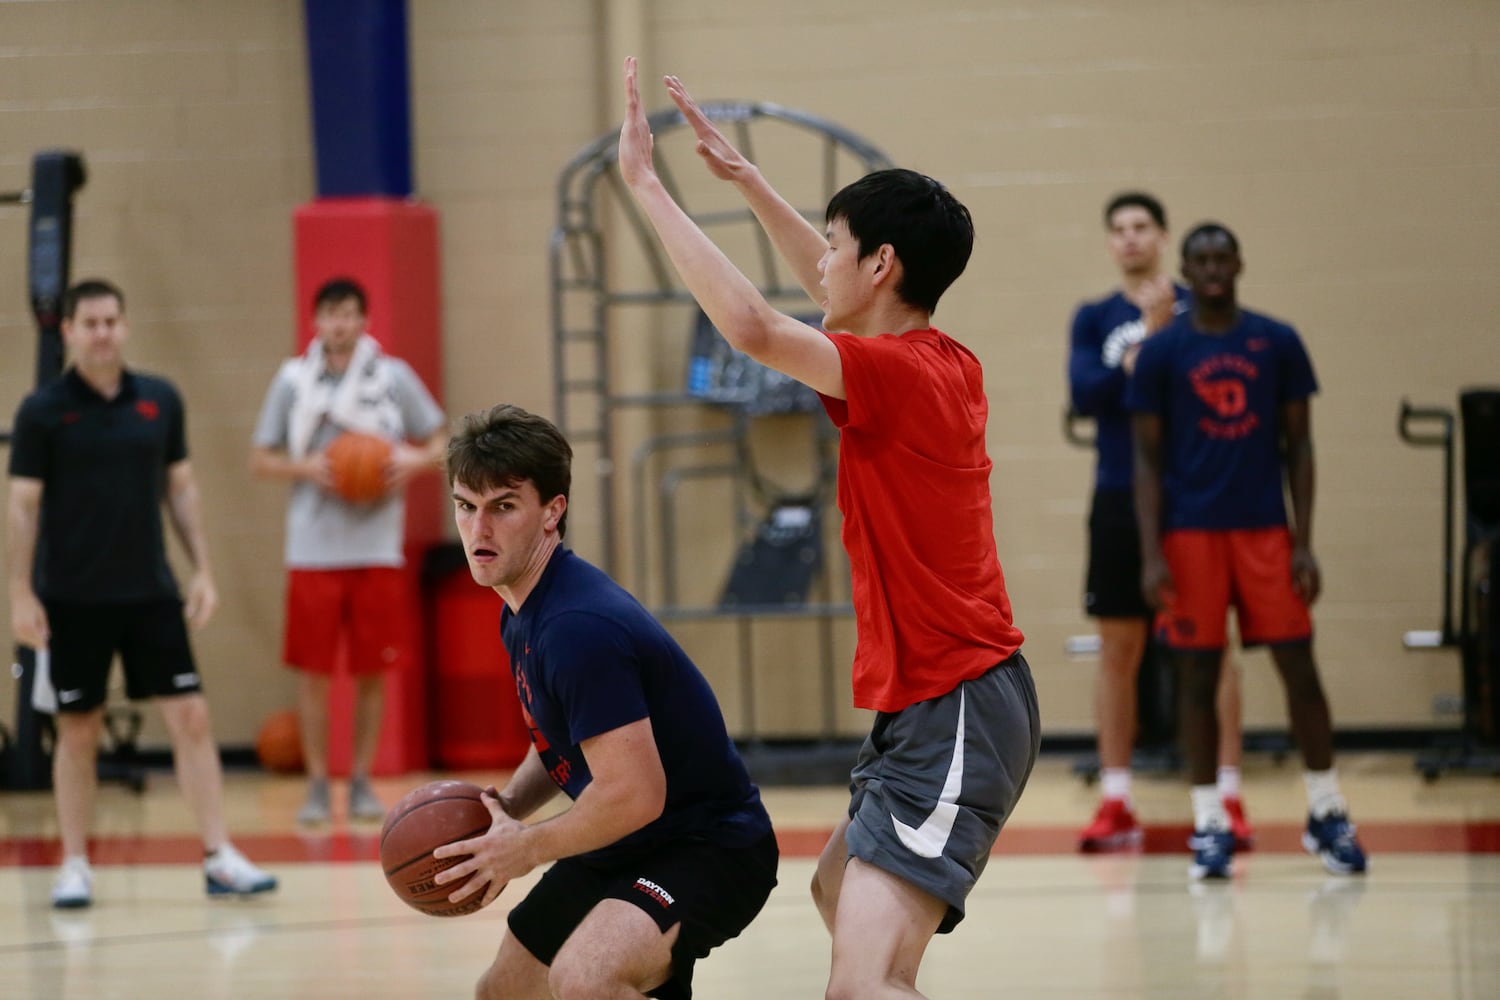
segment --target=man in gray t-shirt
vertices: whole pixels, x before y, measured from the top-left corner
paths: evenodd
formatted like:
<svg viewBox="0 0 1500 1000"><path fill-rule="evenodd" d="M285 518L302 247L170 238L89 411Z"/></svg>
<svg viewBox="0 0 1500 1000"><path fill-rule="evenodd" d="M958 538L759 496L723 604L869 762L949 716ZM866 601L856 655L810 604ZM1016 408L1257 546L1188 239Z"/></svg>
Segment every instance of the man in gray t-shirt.
<svg viewBox="0 0 1500 1000"><path fill-rule="evenodd" d="M252 440L251 468L257 476L292 481L286 524L285 560L288 570L284 661L299 673L299 713L309 785L307 799L297 817L300 824L323 824L331 818L327 755L328 694L339 645L347 642L349 668L355 681L354 725L349 814L354 819L380 820L385 812L368 781L378 742L386 671L409 660L414 641L401 606L407 599L403 566L404 486L417 473L438 471L447 440L446 417L408 363L384 354L365 330L368 299L356 282L338 278L321 286L313 304L316 336L304 354L284 362L269 387ZM374 436L390 442L385 494L370 502L352 503L336 493L327 447L346 431Z"/></svg>

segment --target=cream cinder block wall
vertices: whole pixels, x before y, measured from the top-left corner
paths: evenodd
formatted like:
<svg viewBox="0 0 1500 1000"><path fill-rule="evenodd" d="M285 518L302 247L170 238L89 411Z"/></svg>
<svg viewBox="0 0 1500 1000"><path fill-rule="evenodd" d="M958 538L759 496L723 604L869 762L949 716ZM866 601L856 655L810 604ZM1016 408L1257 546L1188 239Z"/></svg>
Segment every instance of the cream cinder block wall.
<svg viewBox="0 0 1500 1000"><path fill-rule="evenodd" d="M1161 0L1114 6L1063 0L878 0L855 8L838 0L640 0L641 23L622 29L602 3L579 0L415 0L409 5L417 191L442 213L446 405L454 416L502 399L553 413L547 250L560 168L585 144L617 127L621 101L616 51L641 39L648 108L667 103L654 78L677 72L700 97L774 101L841 124L905 164L943 179L976 215L976 256L935 317L979 354L988 371L997 538L1051 734L1088 732L1092 663L1065 658L1064 638L1090 629L1079 609L1091 457L1061 439L1067 323L1077 302L1112 286L1098 211L1116 189L1145 186L1166 200L1177 231L1210 216L1235 228L1245 248L1244 302L1300 327L1324 387L1313 408L1320 469L1316 545L1326 576L1317 647L1339 726L1430 726L1432 695L1458 689L1455 657L1402 652L1401 631L1438 623L1440 460L1396 438L1399 400L1452 407L1459 386L1500 381L1490 324L1500 302L1491 266L1500 230L1500 20L1489 0L1209 3ZM134 363L174 376L184 393L225 607L198 641L223 742L248 744L265 713L289 701L290 685L279 669L281 494L245 475L245 446L264 385L292 338L290 211L313 194L300 3L56 2L0 6L0 189L22 186L33 150L68 145L88 156L91 180L79 198L74 273L115 276L130 294ZM33 335L24 297L24 211L0 207L0 273L13 275L0 315L8 362L0 373L0 407L12 409L28 386ZM767 729L817 728L797 656L811 641L790 627L758 625L757 640L787 673L782 695L772 666L757 682L756 721ZM696 625L679 631L719 688L732 723L743 716L727 633ZM1247 724L1277 726L1285 716L1264 654L1247 655ZM680 543L690 554L725 548L706 520ZM632 379L652 370L648 357L618 362ZM579 471L578 524L594 501ZM853 733L864 721L843 702L838 721ZM576 543L586 556L598 542L580 527Z"/></svg>
<svg viewBox="0 0 1500 1000"><path fill-rule="evenodd" d="M189 450L200 485L222 609L195 642L222 742L245 745L269 710L291 703L292 688L278 664L281 591L279 490L250 482L246 468L249 435L265 386L291 339L290 211L311 193L312 175L300 6L293 0L252 4L81 1L0 5L0 189L25 187L34 151L57 147L79 150L87 160L88 180L75 202L73 277L105 276L124 288L131 335L125 350L131 364L174 380L188 405ZM0 382L4 426L32 381L36 336L26 297L26 211L0 207L0 328L6 360ZM152 712L144 745L166 745L165 733ZM13 719L14 684L3 685L6 725Z"/></svg>
<svg viewBox="0 0 1500 1000"><path fill-rule="evenodd" d="M1300 326L1324 385L1314 410L1321 471L1316 540L1328 584L1317 614L1320 656L1337 723L1346 726L1429 725L1431 695L1457 686L1456 657L1402 653L1400 632L1438 622L1439 460L1400 443L1393 428L1400 398L1452 406L1458 386L1500 380L1490 320L1500 295L1488 272L1500 226L1496 61L1500 19L1483 3L1212 4L946 3L941 4L773 2L748 9L683 1L655 4L657 31L647 76L674 71L707 96L751 96L817 111L883 146L896 160L944 179L975 214L979 240L968 272L950 291L935 320L971 345L988 367L997 538L1050 732L1089 729L1091 663L1066 660L1062 641L1089 626L1078 610L1091 459L1060 440L1067 324L1076 302L1112 286L1098 212L1110 194L1125 187L1148 187L1167 201L1178 230L1210 216L1235 227L1245 247L1244 302ZM1278 726L1285 717L1269 663L1259 654L1248 657L1247 723Z"/></svg>

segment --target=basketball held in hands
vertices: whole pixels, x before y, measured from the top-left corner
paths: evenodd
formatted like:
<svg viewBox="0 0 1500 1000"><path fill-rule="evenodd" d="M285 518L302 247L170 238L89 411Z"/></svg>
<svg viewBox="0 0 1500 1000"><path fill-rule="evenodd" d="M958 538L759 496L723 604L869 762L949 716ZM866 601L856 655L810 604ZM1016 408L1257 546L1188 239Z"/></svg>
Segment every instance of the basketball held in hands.
<svg viewBox="0 0 1500 1000"><path fill-rule="evenodd" d="M487 885L454 904L447 897L470 882L475 876L438 886L433 876L466 860L465 855L435 860L431 853L440 846L480 836L490 829L492 817L481 800L482 790L472 783L456 780L438 780L414 789L389 810L380 838L380 861L388 883L402 901L425 914L448 917L470 914L483 908Z"/></svg>
<svg viewBox="0 0 1500 1000"><path fill-rule="evenodd" d="M351 503L371 503L387 495L387 469L394 447L390 441L377 436L353 432L344 432L331 442L325 452L332 477L334 492Z"/></svg>

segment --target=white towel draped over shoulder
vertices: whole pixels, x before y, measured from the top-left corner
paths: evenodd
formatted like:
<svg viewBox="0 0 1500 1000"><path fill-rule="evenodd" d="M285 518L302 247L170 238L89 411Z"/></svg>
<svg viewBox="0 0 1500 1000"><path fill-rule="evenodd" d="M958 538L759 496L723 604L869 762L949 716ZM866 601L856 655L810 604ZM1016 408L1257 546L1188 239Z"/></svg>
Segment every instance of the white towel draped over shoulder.
<svg viewBox="0 0 1500 1000"><path fill-rule="evenodd" d="M366 333L357 341L344 376L336 381L324 379L325 365L322 342L315 338L302 356L283 362L295 386L295 397L288 419L288 452L294 460L303 458L308 452L318 428L325 419L342 429L379 436L395 441L401 440L401 414L393 393L392 378L378 343Z"/></svg>

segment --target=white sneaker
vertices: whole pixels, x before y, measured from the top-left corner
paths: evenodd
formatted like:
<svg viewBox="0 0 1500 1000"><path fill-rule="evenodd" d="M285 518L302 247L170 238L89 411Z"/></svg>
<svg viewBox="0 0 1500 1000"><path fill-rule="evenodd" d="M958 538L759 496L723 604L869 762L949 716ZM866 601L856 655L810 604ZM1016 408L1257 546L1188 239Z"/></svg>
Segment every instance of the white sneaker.
<svg viewBox="0 0 1500 1000"><path fill-rule="evenodd" d="M233 845L226 843L217 851L204 860L204 870L207 895L234 895L245 896L271 891L277 888L277 879L256 866L243 856Z"/></svg>
<svg viewBox="0 0 1500 1000"><path fill-rule="evenodd" d="M92 900L92 870L86 857L76 856L66 858L60 867L51 891L51 903L54 908L65 909L74 909L90 907Z"/></svg>

